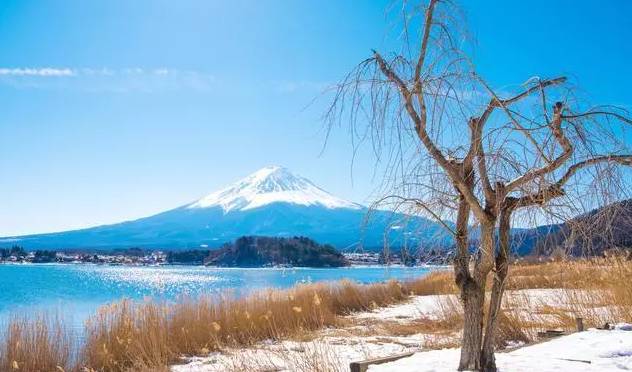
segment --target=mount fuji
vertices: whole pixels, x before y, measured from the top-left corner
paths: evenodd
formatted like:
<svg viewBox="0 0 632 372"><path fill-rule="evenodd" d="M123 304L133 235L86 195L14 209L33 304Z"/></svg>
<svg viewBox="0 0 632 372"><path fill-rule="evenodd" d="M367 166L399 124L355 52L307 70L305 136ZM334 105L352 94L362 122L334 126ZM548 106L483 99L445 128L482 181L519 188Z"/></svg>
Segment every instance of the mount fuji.
<svg viewBox="0 0 632 372"><path fill-rule="evenodd" d="M229 186L186 205L155 215L131 221L71 231L14 237L0 238L0 246L19 245L27 249L106 249L135 247L157 249L190 249L202 247L214 248L245 235L286 237L291 236L307 236L321 243L331 244L340 249L355 247L361 245L368 248L383 246L386 236L391 246L407 244L426 244L437 243L437 236L441 236L441 226L424 218L407 216L386 211L372 211L367 220L368 209L361 205L339 198L320 188L307 179L292 173L286 168L273 166L264 168Z"/></svg>

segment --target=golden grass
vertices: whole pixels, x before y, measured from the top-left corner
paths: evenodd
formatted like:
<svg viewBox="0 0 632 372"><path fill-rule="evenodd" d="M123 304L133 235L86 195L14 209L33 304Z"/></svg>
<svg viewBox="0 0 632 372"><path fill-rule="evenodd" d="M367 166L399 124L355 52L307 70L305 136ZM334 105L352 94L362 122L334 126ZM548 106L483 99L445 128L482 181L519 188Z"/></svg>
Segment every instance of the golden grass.
<svg viewBox="0 0 632 372"><path fill-rule="evenodd" d="M176 362L181 355L198 355L229 348L251 346L260 341L269 339L276 340L305 337L313 331L325 327L338 325L342 315L400 302L409 297L400 284L394 281L369 285L361 285L347 281L336 283L324 283L298 286L288 290L269 290L256 293L244 298L239 298L226 295L218 298L204 297L196 299L184 298L174 304L164 305L148 302L139 304L126 301L104 307L88 321L86 342L82 354L83 366L102 371L121 371L162 366Z"/></svg>
<svg viewBox="0 0 632 372"><path fill-rule="evenodd" d="M423 344L425 348L456 346L462 321L462 311L451 271L439 271L417 280L362 285L348 281L302 285L286 290L266 290L244 297L238 297L228 294L216 297L183 298L174 303L134 302L127 300L103 307L86 322L85 339L74 361L72 357L72 337L60 321L41 317L31 321L16 317L8 325L0 342L0 370L12 371L17 364L19 371L98 371L109 372L132 371L167 371L166 366L177 363L182 356L253 347L265 340L311 340L319 329L353 326L345 315L403 302L413 295L450 295L441 297L437 319L415 319L405 322L380 322L376 327L381 335L434 334ZM632 262L619 259L600 259L532 264L516 263L511 266L507 289L512 295L505 298L500 318L497 345L501 347L509 341L533 341L539 331L551 328L570 330L575 326L575 317L581 316L587 326L601 325L606 322L632 321ZM302 354L301 360L293 360L299 370L329 370L324 365L334 365L334 357L319 348ZM556 288L555 297L549 301L535 301L524 292L514 290ZM240 366L236 365L228 369L238 370Z"/></svg>
<svg viewBox="0 0 632 372"><path fill-rule="evenodd" d="M72 336L59 317L51 317L41 314L31 318L20 316L11 318L3 335L0 345L0 371L53 371L62 372L71 370L71 364Z"/></svg>
<svg viewBox="0 0 632 372"><path fill-rule="evenodd" d="M81 363L82 367L104 371L116 371L137 370L147 368L154 368L166 365L173 360L176 355L168 343L168 327L167 308L151 302L137 304L127 300L102 307L97 313L87 321L85 327L86 335L81 357Z"/></svg>
<svg viewBox="0 0 632 372"><path fill-rule="evenodd" d="M404 282L403 285L408 292L412 295L418 295L420 296L442 294L455 294L459 292L454 280L453 271L436 271L432 272L420 279Z"/></svg>

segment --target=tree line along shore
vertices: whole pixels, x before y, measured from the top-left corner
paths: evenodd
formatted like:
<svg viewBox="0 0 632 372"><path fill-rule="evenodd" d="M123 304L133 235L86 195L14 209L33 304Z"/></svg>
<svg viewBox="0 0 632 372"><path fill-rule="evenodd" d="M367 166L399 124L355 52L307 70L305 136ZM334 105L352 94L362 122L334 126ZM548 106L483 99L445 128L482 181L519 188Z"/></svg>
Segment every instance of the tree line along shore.
<svg viewBox="0 0 632 372"><path fill-rule="evenodd" d="M355 265L398 265L413 266L430 263L443 264L450 259L443 251L433 250L414 252L408 249L394 248L387 252L379 249L358 249L346 252L342 252L327 244L320 244L309 238L300 236L287 238L256 236L244 236L231 243L227 243L217 249L204 248L183 250L151 250L139 248L116 249L95 251L91 250L48 250L44 249L29 251L18 245L8 248L0 248L0 263L77 263L120 265L202 265L218 267L341 267Z"/></svg>

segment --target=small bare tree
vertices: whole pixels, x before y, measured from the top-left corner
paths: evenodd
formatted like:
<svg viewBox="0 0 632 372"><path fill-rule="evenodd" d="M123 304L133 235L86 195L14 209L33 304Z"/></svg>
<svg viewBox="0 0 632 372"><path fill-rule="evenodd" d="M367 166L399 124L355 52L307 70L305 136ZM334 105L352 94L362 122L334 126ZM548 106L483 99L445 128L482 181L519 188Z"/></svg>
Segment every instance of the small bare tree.
<svg viewBox="0 0 632 372"><path fill-rule="evenodd" d="M447 1L431 0L422 11L407 2L403 3L404 27L402 51L386 56L376 51L341 81L327 115L330 125L349 122L355 144L369 142L385 172L385 200L392 200L396 209L408 206L408 210L436 219L453 235L456 245L454 272L464 310L464 326L459 370L495 371L494 338L506 279L511 245L511 226L518 218L538 225L551 215L559 221L566 214L576 214L583 207L594 207L621 197L625 187L620 165L632 165L632 156L623 140L621 124L632 123L623 111L611 106L585 108L566 78L530 79L515 93L497 93L477 74L461 45L463 40L456 27L462 23L458 11ZM489 310L485 313L487 281L491 274L493 278L489 300ZM478 245L474 253L471 249L471 230L476 224ZM418 35L410 31L417 28L421 30ZM419 20L410 14L420 14Z"/></svg>

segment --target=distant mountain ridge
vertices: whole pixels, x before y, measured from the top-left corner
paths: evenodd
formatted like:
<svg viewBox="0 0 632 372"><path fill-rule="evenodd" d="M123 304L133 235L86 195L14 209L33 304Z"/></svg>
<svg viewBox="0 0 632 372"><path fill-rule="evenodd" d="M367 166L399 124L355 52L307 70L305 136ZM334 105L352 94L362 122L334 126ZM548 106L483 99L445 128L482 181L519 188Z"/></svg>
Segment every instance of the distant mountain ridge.
<svg viewBox="0 0 632 372"><path fill-rule="evenodd" d="M306 236L322 244L330 244L340 249L362 245L366 247L382 247L386 235L391 245L446 245L451 242L437 223L420 217L407 216L386 211L372 211L369 220L365 222L368 209L361 205L334 196L303 177L295 175L286 168L274 166L264 168L229 186L186 205L151 216L120 223L64 232L0 238L0 247L19 245L29 249L104 249L133 247L168 250L172 249L215 248L241 237L250 235L278 237Z"/></svg>
<svg viewBox="0 0 632 372"><path fill-rule="evenodd" d="M607 205L571 219L561 224L544 225L531 229L515 230L513 234L513 246L520 255L530 254L537 255L549 255L558 250L574 256L595 255L601 255L606 251L613 249L632 249L632 198Z"/></svg>

